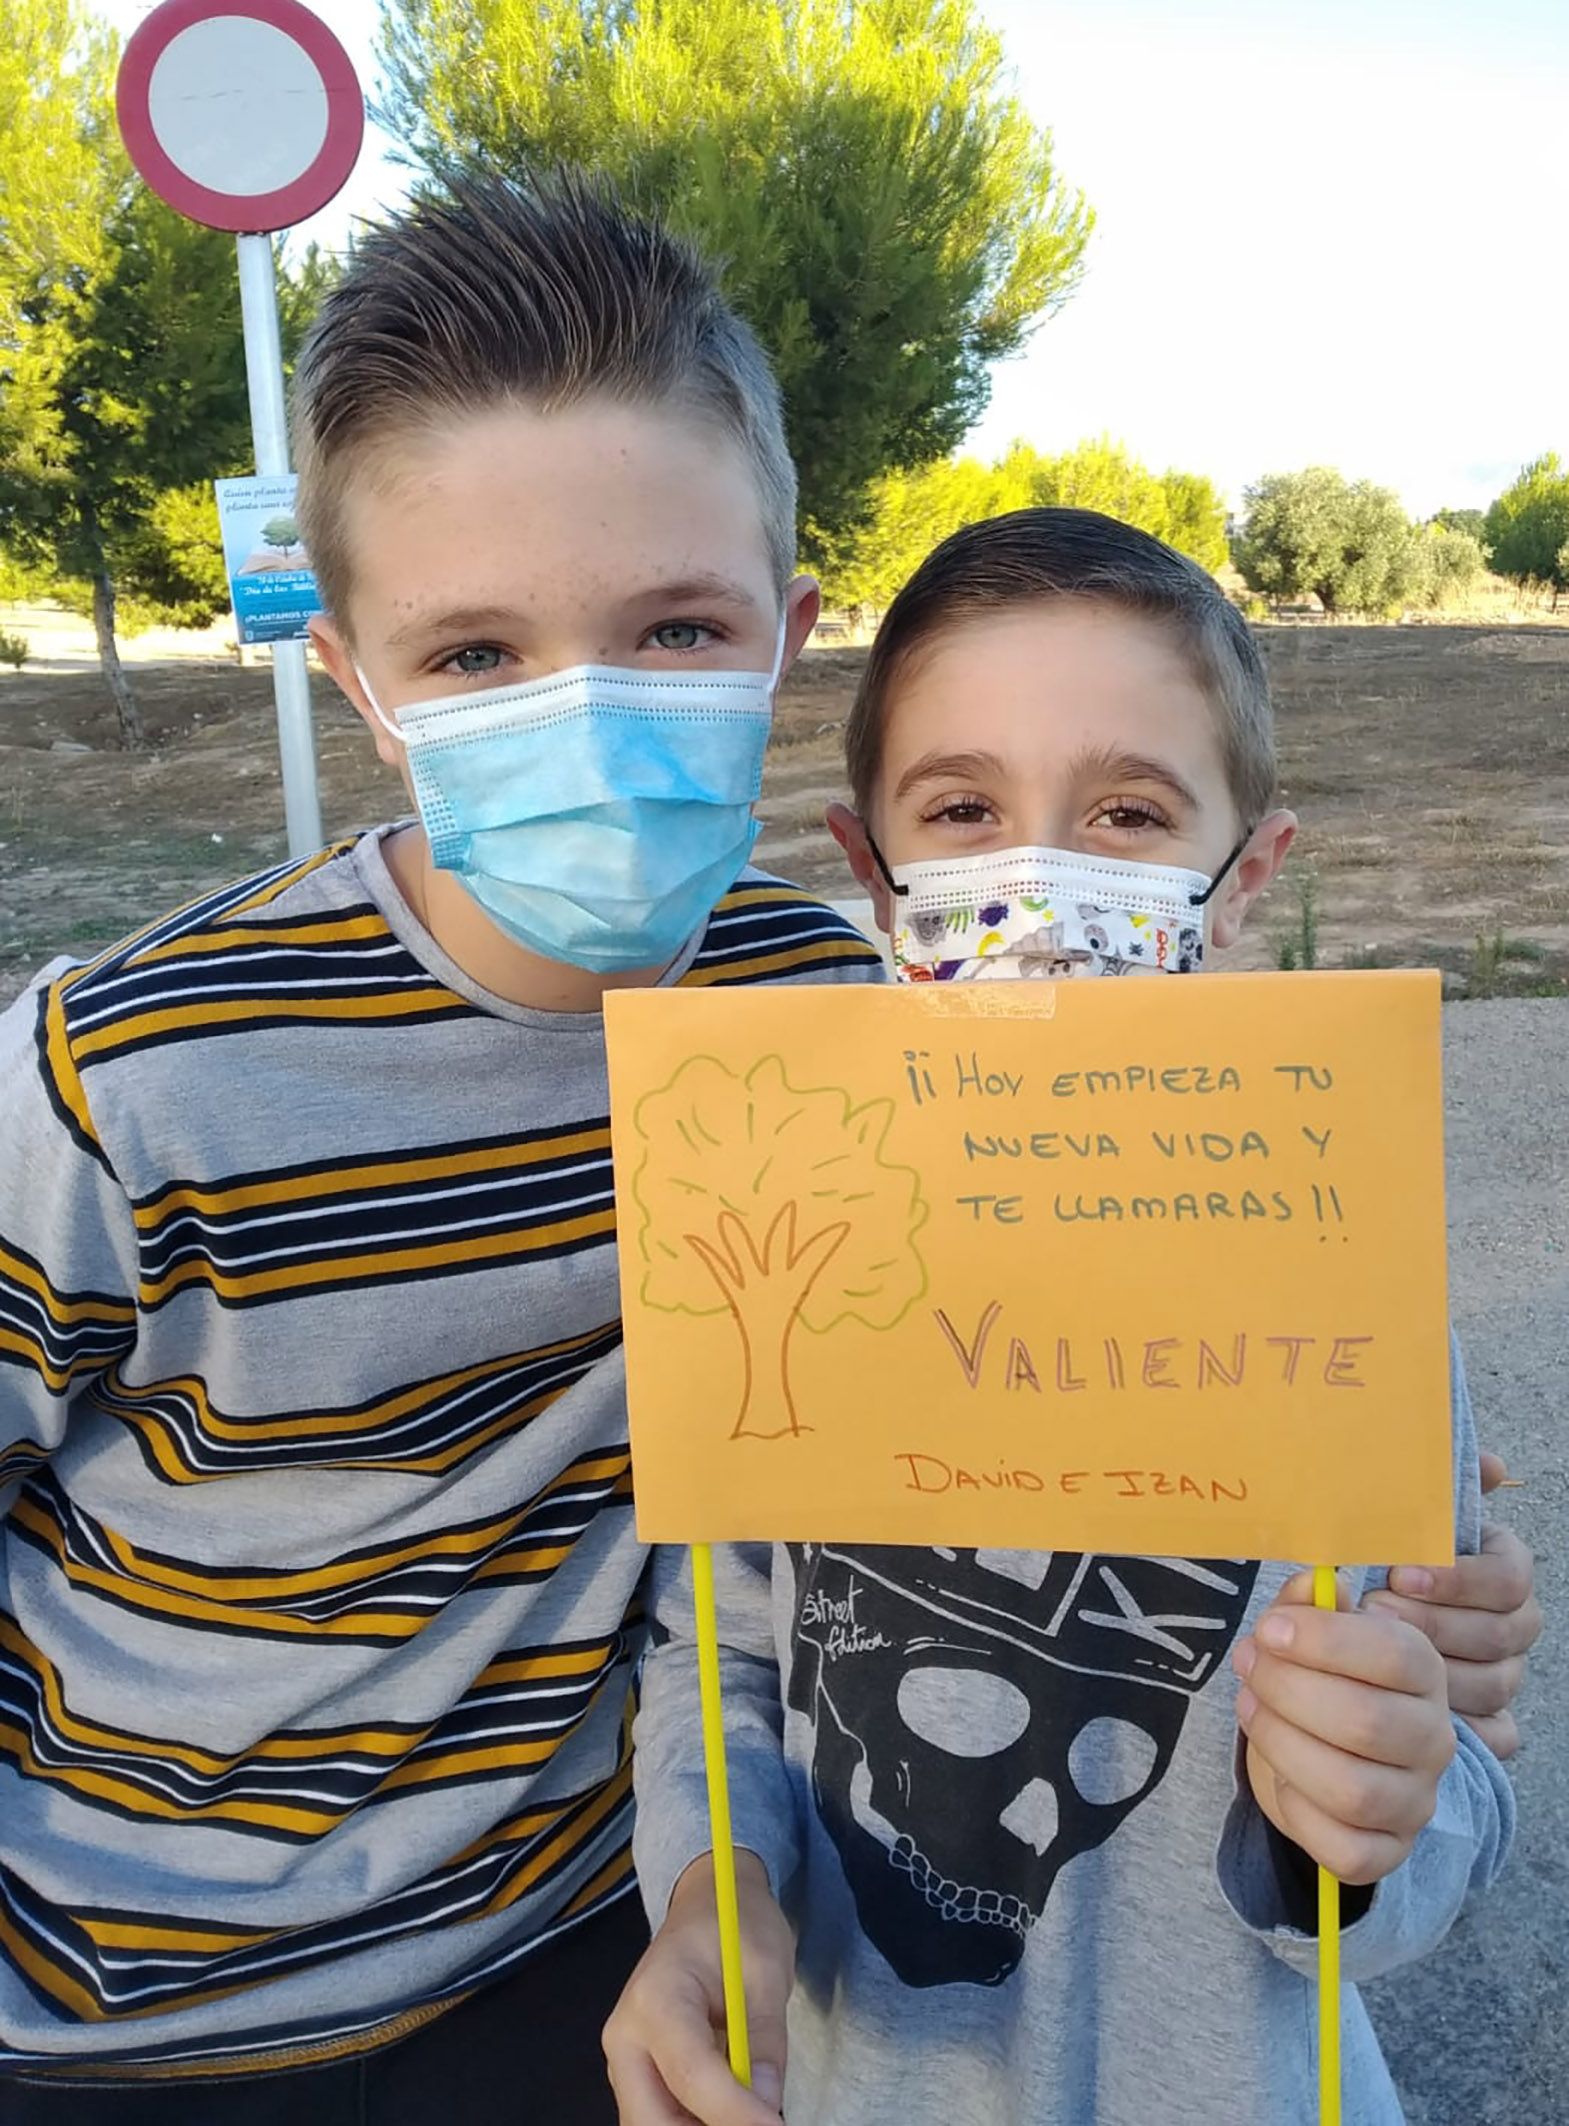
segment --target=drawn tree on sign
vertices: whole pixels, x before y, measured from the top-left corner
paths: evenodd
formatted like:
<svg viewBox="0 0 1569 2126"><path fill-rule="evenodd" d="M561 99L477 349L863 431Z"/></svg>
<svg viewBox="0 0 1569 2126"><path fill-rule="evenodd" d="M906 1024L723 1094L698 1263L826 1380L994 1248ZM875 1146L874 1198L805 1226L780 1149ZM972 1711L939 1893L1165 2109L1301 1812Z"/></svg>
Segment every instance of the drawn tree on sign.
<svg viewBox="0 0 1569 2126"><path fill-rule="evenodd" d="M290 513L281 513L274 516L261 528L260 537L265 545L286 554L290 552L300 543L297 519Z"/></svg>
<svg viewBox="0 0 1569 2126"><path fill-rule="evenodd" d="M886 1098L857 1106L841 1087L793 1087L780 1057L770 1055L741 1076L710 1056L689 1058L666 1085L639 1101L634 1127L645 1148L632 1187L639 1213L644 1302L659 1310L708 1316L728 1309L742 1344L745 1385L730 1437L778 1438L803 1432L790 1379L791 1341L798 1323L819 1335L852 1318L874 1329L890 1329L925 1292L926 1271L913 1239L928 1215L916 1171L883 1156L895 1104Z"/></svg>

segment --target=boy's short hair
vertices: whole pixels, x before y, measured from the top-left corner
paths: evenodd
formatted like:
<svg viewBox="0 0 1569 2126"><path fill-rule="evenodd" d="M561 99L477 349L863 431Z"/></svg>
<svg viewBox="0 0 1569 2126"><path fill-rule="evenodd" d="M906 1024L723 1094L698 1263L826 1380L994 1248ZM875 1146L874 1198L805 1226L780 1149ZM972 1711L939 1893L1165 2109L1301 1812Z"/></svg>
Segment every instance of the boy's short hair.
<svg viewBox="0 0 1569 2126"><path fill-rule="evenodd" d="M1097 511L1043 506L1018 511L965 526L937 547L894 598L881 623L858 688L846 730L846 768L857 809L865 816L879 773L889 691L916 652L950 626L983 613L1063 599L1083 600L1165 622L1178 638L1216 713L1228 784L1243 826L1250 831L1270 808L1276 784L1273 717L1267 675L1247 624L1206 570L1156 538Z"/></svg>
<svg viewBox="0 0 1569 2126"><path fill-rule="evenodd" d="M604 185L578 172L559 171L520 182L488 174L459 175L364 236L341 280L327 295L297 363L293 384L293 437L302 527L326 609L345 624L352 574L339 500L347 477L384 442L444 418L514 400L550 411L594 395L680 405L712 419L741 446L756 477L769 555L780 590L789 582L795 559L796 476L786 443L780 395L767 358L695 249L651 218L630 214Z"/></svg>

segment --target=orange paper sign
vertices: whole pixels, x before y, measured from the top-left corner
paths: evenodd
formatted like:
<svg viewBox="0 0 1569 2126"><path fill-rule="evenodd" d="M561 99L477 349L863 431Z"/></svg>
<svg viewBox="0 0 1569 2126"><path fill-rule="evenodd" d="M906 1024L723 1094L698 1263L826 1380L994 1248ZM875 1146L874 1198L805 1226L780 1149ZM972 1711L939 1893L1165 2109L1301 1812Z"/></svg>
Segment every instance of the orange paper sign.
<svg viewBox="0 0 1569 2126"><path fill-rule="evenodd" d="M606 999L637 1523L647 1540L777 1539L1377 1562L1446 1562L1453 1554L1437 977L1409 972L907 987L630 991Z"/></svg>

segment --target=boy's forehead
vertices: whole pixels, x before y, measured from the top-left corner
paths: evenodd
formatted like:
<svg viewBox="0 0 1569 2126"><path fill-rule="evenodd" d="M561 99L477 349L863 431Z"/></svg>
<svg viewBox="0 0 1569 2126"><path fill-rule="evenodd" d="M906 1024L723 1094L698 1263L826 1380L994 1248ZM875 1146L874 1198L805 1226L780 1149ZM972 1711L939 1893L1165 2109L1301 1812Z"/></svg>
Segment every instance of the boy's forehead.
<svg viewBox="0 0 1569 2126"><path fill-rule="evenodd" d="M1154 618L1084 601L1059 601L964 617L924 644L895 677L887 696L880 779L886 795L934 745L990 757L1006 767L1073 765L1125 753L1168 763L1193 787L1225 783L1218 713L1174 631Z"/></svg>
<svg viewBox="0 0 1569 2126"><path fill-rule="evenodd" d="M343 492L343 521L351 553L357 603L397 610L402 625L413 612L516 604L520 594L535 606L623 599L669 587L749 605L771 604L773 578L756 481L742 451L712 424L677 407L585 401L553 411L511 401L379 440L350 477Z"/></svg>

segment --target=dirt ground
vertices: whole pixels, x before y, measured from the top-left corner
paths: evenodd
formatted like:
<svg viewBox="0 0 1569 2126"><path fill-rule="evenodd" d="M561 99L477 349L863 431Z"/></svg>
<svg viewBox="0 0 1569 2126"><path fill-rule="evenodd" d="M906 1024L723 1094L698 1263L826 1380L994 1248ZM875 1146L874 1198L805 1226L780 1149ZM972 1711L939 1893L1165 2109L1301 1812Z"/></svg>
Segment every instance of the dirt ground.
<svg viewBox="0 0 1569 2126"><path fill-rule="evenodd" d="M1305 893L1316 905L1318 964L1441 964L1454 994L1569 994L1569 628L1262 626L1278 704L1285 797L1304 817L1303 851L1274 890L1233 965L1272 966L1289 950L1301 964ZM55 953L83 956L167 908L285 853L269 671L240 669L231 656L138 657L130 666L151 740L144 754L124 753L88 644L60 641L42 663L0 675L0 1000ZM853 890L821 816L840 788L840 732L864 652L810 650L784 691L765 784L763 861L835 898ZM400 791L328 679L314 675L324 823L333 834L402 809Z"/></svg>

